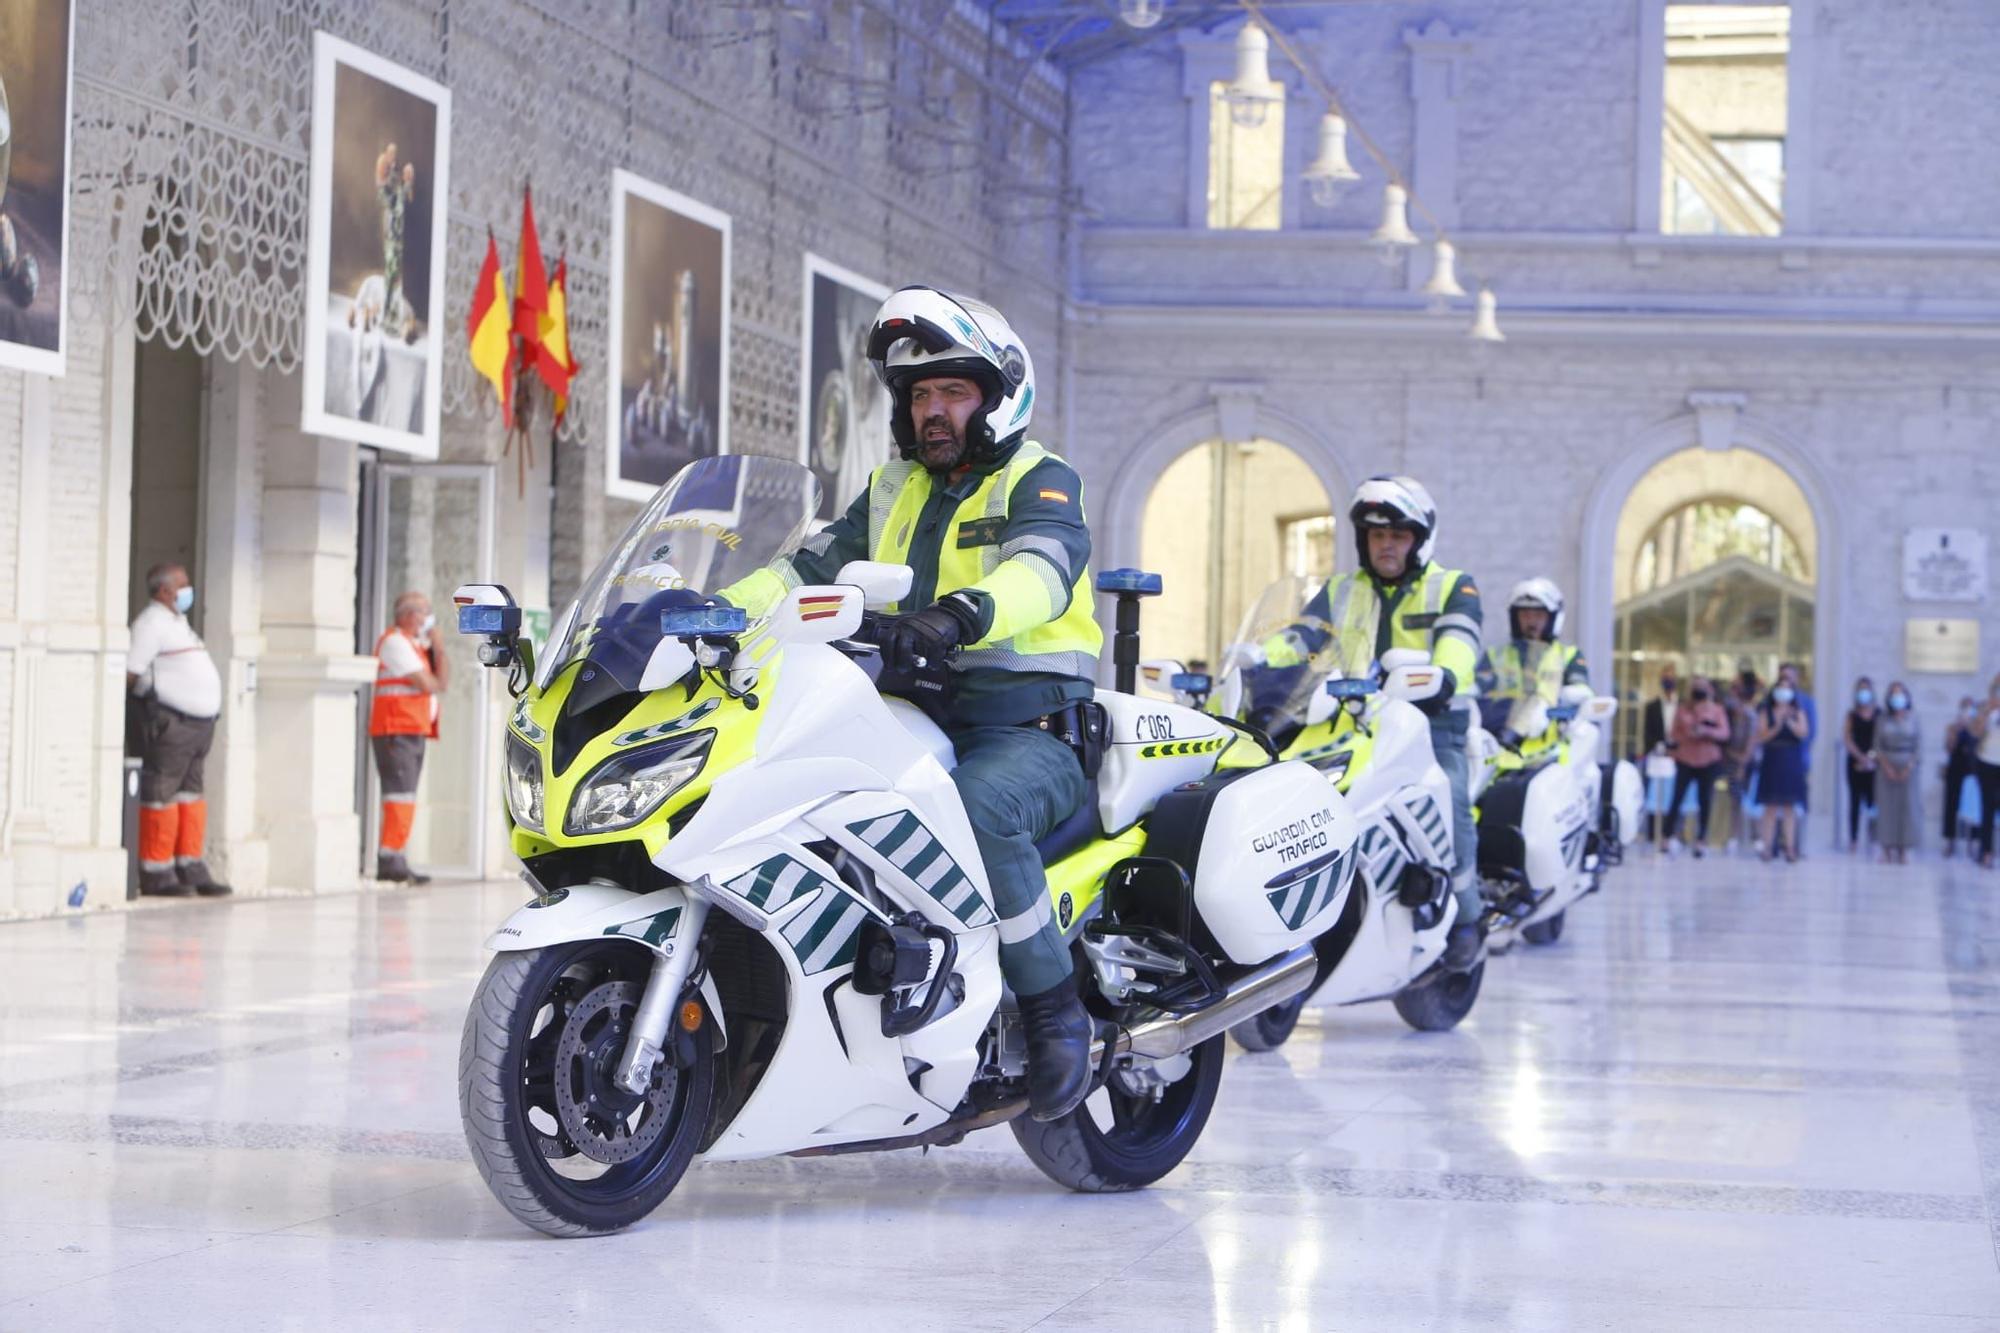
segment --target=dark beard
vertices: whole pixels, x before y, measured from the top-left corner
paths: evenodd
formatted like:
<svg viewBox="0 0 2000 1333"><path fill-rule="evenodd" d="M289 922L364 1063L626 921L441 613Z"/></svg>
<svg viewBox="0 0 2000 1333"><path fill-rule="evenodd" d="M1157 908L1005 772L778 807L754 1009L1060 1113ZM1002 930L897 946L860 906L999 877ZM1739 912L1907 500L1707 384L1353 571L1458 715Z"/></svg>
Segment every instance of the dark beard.
<svg viewBox="0 0 2000 1333"><path fill-rule="evenodd" d="M964 462L969 451L964 436L953 429L951 440L928 440L924 436L932 423L926 422L916 441L917 458L928 471L940 474L952 471ZM950 423L946 420L945 425L950 429Z"/></svg>

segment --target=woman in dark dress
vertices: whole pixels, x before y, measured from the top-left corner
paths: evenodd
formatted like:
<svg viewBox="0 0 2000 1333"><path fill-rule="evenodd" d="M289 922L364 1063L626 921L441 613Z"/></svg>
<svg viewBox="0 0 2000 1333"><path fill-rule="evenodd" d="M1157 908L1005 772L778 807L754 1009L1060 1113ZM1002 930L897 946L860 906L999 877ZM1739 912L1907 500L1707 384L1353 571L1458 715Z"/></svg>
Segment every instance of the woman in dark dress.
<svg viewBox="0 0 2000 1333"><path fill-rule="evenodd" d="M1864 808L1876 804L1876 761L1873 755L1878 714L1872 680L1864 675L1856 683L1854 705L1846 716L1843 732L1848 803L1849 849L1854 850L1860 847L1861 818Z"/></svg>
<svg viewBox="0 0 2000 1333"><path fill-rule="evenodd" d="M1959 711L1948 725L1945 736L1946 764L1945 768L1942 830L1944 855L1948 859L1955 854L1955 844L1960 831L1960 807L1964 783L1976 779L1976 753L1980 739L1973 726L1979 712L1978 703L1969 695L1962 698Z"/></svg>
<svg viewBox="0 0 2000 1333"><path fill-rule="evenodd" d="M1784 857L1789 863L1797 859L1797 807L1805 801L1807 768L1805 739L1808 729L1805 713L1796 700L1796 689L1780 680L1758 710L1758 740L1762 747L1757 796L1763 808L1759 841L1761 859L1770 860L1774 826L1782 822Z"/></svg>

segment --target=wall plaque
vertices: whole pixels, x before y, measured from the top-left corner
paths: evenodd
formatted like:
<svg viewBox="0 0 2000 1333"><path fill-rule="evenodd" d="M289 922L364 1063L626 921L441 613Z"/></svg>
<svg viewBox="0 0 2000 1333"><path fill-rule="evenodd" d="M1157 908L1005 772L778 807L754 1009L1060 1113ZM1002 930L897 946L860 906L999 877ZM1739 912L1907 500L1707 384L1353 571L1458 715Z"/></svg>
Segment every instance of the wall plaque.
<svg viewBox="0 0 2000 1333"><path fill-rule="evenodd" d="M1986 535L1979 529L1912 528L1905 532L1903 548L1903 571L1904 597L1914 601L1979 602L1985 600L1988 572Z"/></svg>

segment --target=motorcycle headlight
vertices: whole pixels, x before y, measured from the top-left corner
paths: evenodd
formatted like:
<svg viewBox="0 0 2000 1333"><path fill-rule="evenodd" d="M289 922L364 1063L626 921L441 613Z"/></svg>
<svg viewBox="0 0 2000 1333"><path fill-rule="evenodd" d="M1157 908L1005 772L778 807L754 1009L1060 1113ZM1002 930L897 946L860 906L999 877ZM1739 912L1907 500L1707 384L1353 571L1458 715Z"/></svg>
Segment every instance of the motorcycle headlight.
<svg viewBox="0 0 2000 1333"><path fill-rule="evenodd" d="M715 733L711 730L677 738L604 761L580 786L570 806L564 831L571 836L596 834L629 827L651 816L668 797L696 776L705 764Z"/></svg>
<svg viewBox="0 0 2000 1333"><path fill-rule="evenodd" d="M516 825L531 832L540 833L544 831L544 790L540 755L519 736L509 734L506 747L506 796L510 812Z"/></svg>

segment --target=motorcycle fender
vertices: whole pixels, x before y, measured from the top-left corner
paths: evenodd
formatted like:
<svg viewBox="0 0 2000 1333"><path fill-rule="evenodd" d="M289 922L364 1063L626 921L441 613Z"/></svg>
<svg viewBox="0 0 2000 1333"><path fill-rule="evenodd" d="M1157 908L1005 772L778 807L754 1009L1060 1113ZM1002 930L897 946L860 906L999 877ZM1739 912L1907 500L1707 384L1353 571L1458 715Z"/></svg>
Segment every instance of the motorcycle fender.
<svg viewBox="0 0 2000 1333"><path fill-rule="evenodd" d="M674 885L643 895L607 884L585 884L543 895L521 907L489 936L484 947L497 952L519 951L608 936L627 938L666 958L694 942L683 937L689 897L684 889ZM701 985L703 997L726 1044L726 1019L712 977L704 976Z"/></svg>

